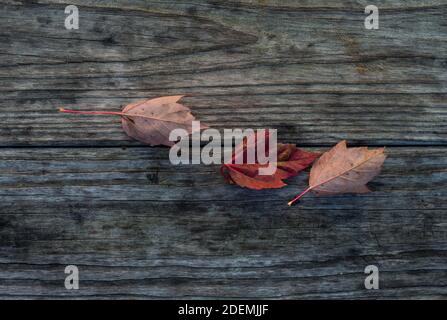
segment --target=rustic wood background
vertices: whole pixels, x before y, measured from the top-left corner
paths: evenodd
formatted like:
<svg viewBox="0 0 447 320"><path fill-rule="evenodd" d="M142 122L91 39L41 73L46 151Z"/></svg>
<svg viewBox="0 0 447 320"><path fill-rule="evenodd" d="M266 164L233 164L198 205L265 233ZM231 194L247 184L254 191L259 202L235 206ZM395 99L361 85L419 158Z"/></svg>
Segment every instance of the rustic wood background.
<svg viewBox="0 0 447 320"><path fill-rule="evenodd" d="M26 1L0 0L0 298L447 298L447 84L447 0L343 1L316 0L172 1L114 0ZM280 190L252 191L224 184L216 166L173 166L168 161L168 148L144 146L125 137L118 118L63 115L56 112L59 106L84 110L119 110L121 105L143 98L185 93L193 95L182 100L204 122L216 128L276 127L280 140L323 151L344 138L352 145L387 146L389 157L380 176L371 183L374 194L327 197L306 196L298 206L288 208L286 202L306 186L306 174L290 180L290 185ZM364 7L372 3L380 8L380 30L364 29ZM64 288L65 265L76 264L80 271L80 290L70 291ZM371 263L380 269L380 290L364 289L364 268ZM65 30L65 5L76 4L80 11L80 30Z"/></svg>

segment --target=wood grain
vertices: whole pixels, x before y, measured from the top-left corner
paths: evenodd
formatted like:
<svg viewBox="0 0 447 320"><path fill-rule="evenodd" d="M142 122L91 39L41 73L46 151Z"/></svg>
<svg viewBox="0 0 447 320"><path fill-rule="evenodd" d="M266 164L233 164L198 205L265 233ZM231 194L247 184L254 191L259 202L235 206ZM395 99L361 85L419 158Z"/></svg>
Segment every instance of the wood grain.
<svg viewBox="0 0 447 320"><path fill-rule="evenodd" d="M289 186L280 190L252 191L225 184L216 166L172 166L166 158L167 149L163 148L74 148L38 148L31 150L3 149L0 158L0 195L2 202L0 221L0 297L193 298L217 297L234 298L365 298L442 297L446 295L447 225L446 208L447 161L444 148L388 148L389 157L382 174L370 183L375 192L366 195L326 197L306 196L299 205L289 208L285 203L306 186L307 174L291 180ZM74 294L63 287L64 269L69 263L80 267L82 288ZM381 271L381 290L369 291L363 288L364 268L370 264L378 265Z"/></svg>
<svg viewBox="0 0 447 320"><path fill-rule="evenodd" d="M74 1L80 8L80 30L66 30L63 25L65 4L55 2L11 4L7 0L0 13L0 53L2 60L0 71L1 111L6 120L0 129L0 146L52 145L135 145L122 132L118 119L107 117L67 117L56 112L58 107L101 110L120 110L120 106L142 98L173 94L190 94L194 96L184 100L203 121L219 129L226 127L277 127L282 139L303 144L327 145L346 138L355 143L398 145L444 145L446 141L445 111L447 70L447 27L445 20L447 5L444 1L407 2L398 6L387 2L382 11L379 30L364 30L364 3L329 4L325 1L311 2L212 2L192 1L187 4L147 1L88 1Z"/></svg>
<svg viewBox="0 0 447 320"><path fill-rule="evenodd" d="M447 0L380 1L380 30L364 30L365 1L292 0L220 1L72 0L80 9L80 30L65 30L65 1L0 0L0 243L0 299L97 298L288 298L445 299L447 295L447 156L446 104L447 92ZM168 161L168 148L149 148L127 138L120 128L120 118L75 116L56 113L59 106L84 110L116 110L134 100L172 94L190 94L183 101L199 119L215 128L277 128L280 140L323 151L343 138L353 145L387 146L388 157L382 173L369 184L374 192L366 195L325 197L306 196L297 207L287 208L287 202L306 186L306 173L289 181L289 186L279 190L252 191L225 184L216 166L173 166ZM80 269L80 291L64 289L64 268L73 263ZM380 269L380 290L364 289L364 268L372 263Z"/></svg>

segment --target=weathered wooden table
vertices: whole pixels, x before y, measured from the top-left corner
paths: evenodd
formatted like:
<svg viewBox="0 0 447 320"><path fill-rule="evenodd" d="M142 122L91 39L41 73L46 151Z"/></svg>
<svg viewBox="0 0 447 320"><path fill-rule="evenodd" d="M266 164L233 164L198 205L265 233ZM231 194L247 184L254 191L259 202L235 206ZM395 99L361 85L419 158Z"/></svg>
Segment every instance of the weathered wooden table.
<svg viewBox="0 0 447 320"><path fill-rule="evenodd" d="M199 1L159 1L125 0L116 1L70 0L79 10L79 29L69 30L64 27L66 1L1 0L0 11L0 93L0 298L447 298L447 110L447 0L378 1L380 29L367 31L364 25L366 1L291 0ZM289 181L289 186L279 190L252 191L225 184L216 165L172 166L165 147L148 147L128 139L121 129L119 118L59 115L58 107L101 110L120 110L120 105L144 98L184 93L193 95L182 100L201 120L216 128L278 128L279 140L322 151L344 138L352 145L386 146L389 155L381 175L370 184L375 193L329 197L306 196L300 204L289 209L285 203L306 186L307 173ZM66 265L79 267L80 290L67 290L64 285ZM365 266L376 265L379 269L380 289L365 290Z"/></svg>

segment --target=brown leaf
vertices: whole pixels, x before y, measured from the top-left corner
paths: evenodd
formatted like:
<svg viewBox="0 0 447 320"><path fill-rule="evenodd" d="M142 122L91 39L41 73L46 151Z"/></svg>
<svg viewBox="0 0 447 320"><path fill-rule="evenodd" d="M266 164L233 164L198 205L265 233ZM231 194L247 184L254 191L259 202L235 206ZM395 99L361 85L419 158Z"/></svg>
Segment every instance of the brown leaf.
<svg viewBox="0 0 447 320"><path fill-rule="evenodd" d="M124 107L123 112L99 111L83 111L69 110L61 108L60 112L93 115L114 115L121 116L123 129L130 137L153 146L156 145L164 145L171 146L175 144L175 141L169 141L169 135L172 130L177 129L183 129L190 134L193 132L192 123L195 119L189 108L177 102L184 96L168 96L132 103ZM208 127L205 125L201 124L201 130Z"/></svg>
<svg viewBox="0 0 447 320"><path fill-rule="evenodd" d="M288 204L291 205L309 191L313 191L318 195L331 195L345 193L365 193L370 191L366 185L366 183L373 179L380 171L383 163L386 157L384 153L384 148L369 150L365 147L351 148L347 148L346 141L341 141L334 147L323 155L316 161L311 170L308 188Z"/></svg>
<svg viewBox="0 0 447 320"><path fill-rule="evenodd" d="M184 129L190 134L193 132L192 123L195 119L189 108L181 104L177 103L183 96L167 96L139 102L127 105L122 112L127 116L122 118L122 125L125 132L133 138L151 145L164 145L171 146L175 144L175 141L169 141L169 135L172 130L177 129ZM201 129L208 127L201 124Z"/></svg>

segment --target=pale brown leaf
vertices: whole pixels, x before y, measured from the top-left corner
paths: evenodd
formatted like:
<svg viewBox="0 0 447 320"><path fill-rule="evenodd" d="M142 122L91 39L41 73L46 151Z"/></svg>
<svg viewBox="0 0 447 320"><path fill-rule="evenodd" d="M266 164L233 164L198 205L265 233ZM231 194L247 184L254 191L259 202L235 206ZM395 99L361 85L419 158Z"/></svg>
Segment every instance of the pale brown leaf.
<svg viewBox="0 0 447 320"><path fill-rule="evenodd" d="M340 141L337 145L327 152L322 155L314 164L310 173L309 188L289 203L290 205L306 193L312 191L319 195L331 195L345 193L365 193L370 191L366 184L378 174L386 157L384 153L384 148L369 150L365 147L347 148L346 141Z"/></svg>
<svg viewBox="0 0 447 320"><path fill-rule="evenodd" d="M151 145L165 145L170 146L174 145L175 141L169 141L169 135L172 130L177 129L183 129L190 134L193 132L192 123L195 119L189 108L177 102L184 96L178 96L168 96L142 101L127 105L122 112L125 116L122 117L122 125L123 129L129 136L133 138ZM201 124L201 129L208 127Z"/></svg>
<svg viewBox="0 0 447 320"><path fill-rule="evenodd" d="M177 141L169 141L170 132L175 129L181 129L185 130L184 135L192 134L193 130L197 131L209 127L200 123L200 128L193 127L192 123L195 119L189 108L177 102L184 96L180 95L176 96L167 96L138 102L127 105L121 112L115 111L84 111L61 108L58 110L64 113L88 115L115 116L120 116L122 119L122 125L123 129L130 137L153 146L156 145L165 145L170 146L174 145Z"/></svg>

